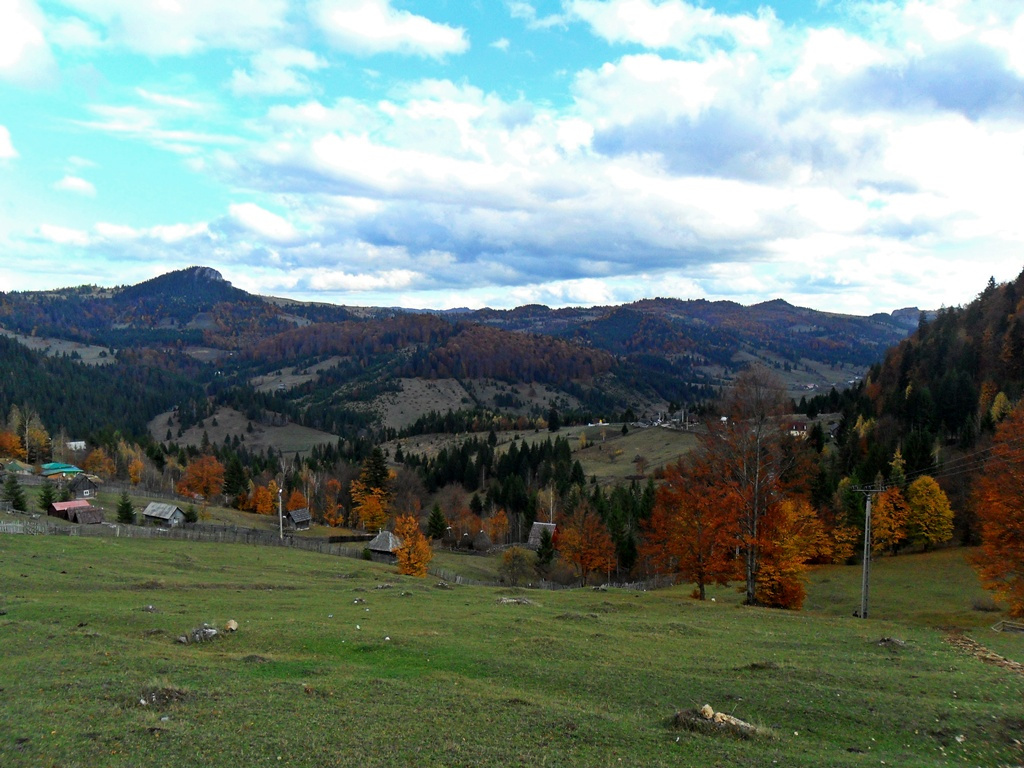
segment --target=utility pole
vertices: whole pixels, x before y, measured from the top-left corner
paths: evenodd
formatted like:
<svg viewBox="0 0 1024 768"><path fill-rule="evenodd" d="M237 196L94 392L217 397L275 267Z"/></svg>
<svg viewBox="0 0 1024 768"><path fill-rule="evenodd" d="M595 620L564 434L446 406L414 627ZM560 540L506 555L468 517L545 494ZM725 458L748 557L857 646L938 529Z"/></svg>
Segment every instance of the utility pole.
<svg viewBox="0 0 1024 768"><path fill-rule="evenodd" d="M881 490L877 488L861 489L866 495L866 500L864 534L862 566L862 578L861 601L859 613L859 618L866 619L868 615L869 601L869 589L871 562L871 546L872 534L871 530L872 502L873 495Z"/></svg>
<svg viewBox="0 0 1024 768"><path fill-rule="evenodd" d="M868 492L866 502L863 558L862 575L862 586L861 595L860 618L866 619L868 615L869 581L870 577L871 555L871 516L872 494Z"/></svg>

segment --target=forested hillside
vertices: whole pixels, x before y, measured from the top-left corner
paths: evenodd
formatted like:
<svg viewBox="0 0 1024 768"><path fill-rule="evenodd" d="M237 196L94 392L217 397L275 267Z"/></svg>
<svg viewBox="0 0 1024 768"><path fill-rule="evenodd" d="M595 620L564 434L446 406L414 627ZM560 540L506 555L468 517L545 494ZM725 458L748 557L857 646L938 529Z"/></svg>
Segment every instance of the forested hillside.
<svg viewBox="0 0 1024 768"><path fill-rule="evenodd" d="M1024 392L1024 273L1015 280L998 286L992 279L973 302L963 307L942 309L932 319L921 318L916 332L888 351L883 360L871 368L864 382L841 395L809 400L803 409L811 413L840 409L845 414L822 495L838 489L842 478L851 479L854 485L889 481L895 472L910 478L926 472L935 476L947 491L958 512L958 529L963 540L974 541L977 534L970 495L971 476L980 469L996 428Z"/></svg>

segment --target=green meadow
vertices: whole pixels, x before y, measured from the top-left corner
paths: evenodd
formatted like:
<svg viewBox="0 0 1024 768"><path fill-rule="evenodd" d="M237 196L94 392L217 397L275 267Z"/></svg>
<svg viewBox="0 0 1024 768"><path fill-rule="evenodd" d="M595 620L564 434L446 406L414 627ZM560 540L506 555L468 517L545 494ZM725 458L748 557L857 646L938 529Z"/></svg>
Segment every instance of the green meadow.
<svg viewBox="0 0 1024 768"><path fill-rule="evenodd" d="M4 766L706 766L1015 766L1024 762L1024 675L969 656L945 641L953 626L1016 661L1024 661L1024 637L989 630L1001 614L974 610L986 600L960 550L879 561L873 573L871 619L851 618L859 598L859 568L829 567L812 573L806 611L787 612L741 607L735 590L717 589L714 602L697 603L686 586L656 591L596 590L534 591L443 585L435 578L403 578L390 566L283 549L172 541L2 535L0 549L0 764ZM706 704L757 726L752 739L713 729L677 727L674 715ZM184 645L177 638L206 623L221 630L233 618L240 628L208 642Z"/></svg>

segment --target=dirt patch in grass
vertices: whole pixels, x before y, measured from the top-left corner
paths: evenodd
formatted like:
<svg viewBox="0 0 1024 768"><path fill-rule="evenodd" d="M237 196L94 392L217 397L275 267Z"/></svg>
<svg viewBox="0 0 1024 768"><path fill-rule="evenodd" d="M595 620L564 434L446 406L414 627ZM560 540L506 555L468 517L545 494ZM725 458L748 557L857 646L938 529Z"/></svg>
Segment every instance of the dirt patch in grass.
<svg viewBox="0 0 1024 768"><path fill-rule="evenodd" d="M175 685L164 682L157 682L146 687L136 700L137 706L158 709L164 709L174 704L185 701L190 695L187 691Z"/></svg>
<svg viewBox="0 0 1024 768"><path fill-rule="evenodd" d="M773 661L768 661L764 662L754 662L745 666L736 668L741 671L770 671L777 670L781 668L779 664Z"/></svg>

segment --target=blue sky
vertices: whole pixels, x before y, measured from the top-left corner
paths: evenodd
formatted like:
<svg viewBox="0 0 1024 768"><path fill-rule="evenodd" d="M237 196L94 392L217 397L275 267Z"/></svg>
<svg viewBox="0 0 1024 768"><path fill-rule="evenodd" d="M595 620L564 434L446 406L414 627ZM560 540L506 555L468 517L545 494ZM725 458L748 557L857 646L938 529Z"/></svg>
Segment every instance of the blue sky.
<svg viewBox="0 0 1024 768"><path fill-rule="evenodd" d="M854 314L966 303L993 277L1012 280L1024 265L1024 4L1016 0L803 0L796 2L630 0L0 0L0 290L34 290L82 284L122 285L191 265L212 266L237 286L257 293L344 304L424 307L615 304L653 296L728 299L747 304L781 297L799 305Z"/></svg>

